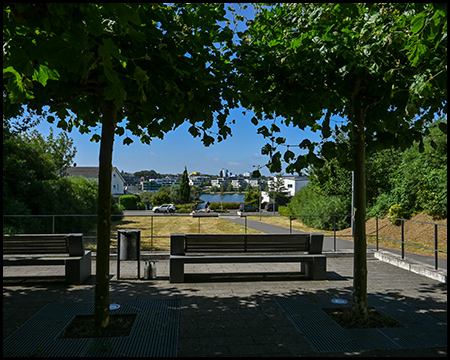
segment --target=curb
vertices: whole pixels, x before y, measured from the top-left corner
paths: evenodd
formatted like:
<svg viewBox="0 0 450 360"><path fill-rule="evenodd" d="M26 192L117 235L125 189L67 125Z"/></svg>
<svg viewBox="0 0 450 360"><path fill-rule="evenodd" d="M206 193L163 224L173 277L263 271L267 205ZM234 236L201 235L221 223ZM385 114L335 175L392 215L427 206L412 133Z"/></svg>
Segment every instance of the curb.
<svg viewBox="0 0 450 360"><path fill-rule="evenodd" d="M401 268L427 277L438 281L447 284L447 270L436 270L432 267L426 264L410 259L407 261L401 259L401 256L384 250L379 250L374 253L374 257L380 260Z"/></svg>

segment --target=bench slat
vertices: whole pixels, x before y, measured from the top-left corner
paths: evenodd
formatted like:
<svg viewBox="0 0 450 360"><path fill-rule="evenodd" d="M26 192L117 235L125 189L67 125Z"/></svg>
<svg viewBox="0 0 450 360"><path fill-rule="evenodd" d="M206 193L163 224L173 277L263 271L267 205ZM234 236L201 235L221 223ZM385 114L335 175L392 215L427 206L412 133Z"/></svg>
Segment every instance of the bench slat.
<svg viewBox="0 0 450 360"><path fill-rule="evenodd" d="M35 234L3 235L3 266L48 265L63 265L65 268L65 274L66 282L70 284L82 284L91 274L91 251L84 251L84 242L82 233L72 233L68 234Z"/></svg>
<svg viewBox="0 0 450 360"><path fill-rule="evenodd" d="M304 252L309 250L309 234L187 234L185 237L185 253L200 252L214 252L218 253L235 252Z"/></svg>
<svg viewBox="0 0 450 360"><path fill-rule="evenodd" d="M52 235L50 234L44 234L41 236L38 234L29 234L24 235L3 235L3 254L64 254L68 253L68 249L67 236L59 234Z"/></svg>

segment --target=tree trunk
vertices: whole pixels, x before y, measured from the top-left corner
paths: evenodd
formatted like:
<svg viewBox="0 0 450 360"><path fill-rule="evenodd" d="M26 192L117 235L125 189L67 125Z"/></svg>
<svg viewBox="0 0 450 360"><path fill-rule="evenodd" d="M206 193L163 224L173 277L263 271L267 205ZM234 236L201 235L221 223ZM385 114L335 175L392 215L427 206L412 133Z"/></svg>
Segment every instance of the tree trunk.
<svg viewBox="0 0 450 360"><path fill-rule="evenodd" d="M355 91L354 101L352 105L352 118L353 128L354 154L354 213L352 214L354 222L354 269L353 292L353 309L354 317L360 320L368 320L367 303L367 265L365 219L366 221L366 189L365 166L365 136L364 132L365 122L365 111L362 107L359 98L360 94Z"/></svg>
<svg viewBox="0 0 450 360"><path fill-rule="evenodd" d="M109 308L110 304L109 293L109 274L110 240L111 214L111 188L112 158L114 135L117 113L117 109L113 102L106 101L102 101L101 105L102 111L102 131L100 147L99 164L98 216L97 231L96 281L95 294L94 322L96 327L107 327L109 322Z"/></svg>

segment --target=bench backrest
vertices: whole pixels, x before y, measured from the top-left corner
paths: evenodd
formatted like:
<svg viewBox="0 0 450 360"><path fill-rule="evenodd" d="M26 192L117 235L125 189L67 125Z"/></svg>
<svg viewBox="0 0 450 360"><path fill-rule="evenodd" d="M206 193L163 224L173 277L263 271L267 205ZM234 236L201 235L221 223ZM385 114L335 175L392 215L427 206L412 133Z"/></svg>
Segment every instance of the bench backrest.
<svg viewBox="0 0 450 360"><path fill-rule="evenodd" d="M84 256L84 243L83 234L19 234L17 235L3 235L3 254L14 255L25 254L68 254L71 256Z"/></svg>
<svg viewBox="0 0 450 360"><path fill-rule="evenodd" d="M323 234L273 234L262 233L258 234L172 234L171 239L171 255L179 255L189 253L237 253L258 252L262 253L269 252L305 252L319 254L322 252L323 240Z"/></svg>

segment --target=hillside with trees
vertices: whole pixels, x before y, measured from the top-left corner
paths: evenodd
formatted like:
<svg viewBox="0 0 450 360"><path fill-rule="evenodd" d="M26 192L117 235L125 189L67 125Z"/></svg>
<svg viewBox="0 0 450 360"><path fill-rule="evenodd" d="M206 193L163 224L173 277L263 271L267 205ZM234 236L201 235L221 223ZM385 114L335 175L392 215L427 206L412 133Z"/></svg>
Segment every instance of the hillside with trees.
<svg viewBox="0 0 450 360"><path fill-rule="evenodd" d="M431 124L428 135L424 138L423 148L417 143L405 151L393 149L385 149L370 156L367 161L367 173L366 177L367 195L367 214L369 218L377 215L404 218L408 219L413 215L423 212L436 220L447 218L447 149L446 120L440 120ZM283 211L287 214L308 215L345 215L351 213L352 175L351 171L342 167L335 159L327 160L322 168L310 167L309 185L299 191ZM301 220L307 225L321 229L333 229L333 221L332 217L306 217ZM337 228L342 229L350 226L349 218L337 218Z"/></svg>
<svg viewBox="0 0 450 360"><path fill-rule="evenodd" d="M72 139L63 131L55 137L52 133L46 138L36 131L31 131L20 133L14 131L4 122L3 133L3 215L75 215L95 215L97 211L98 183L94 180L81 177L64 177L64 172L71 163L76 153ZM3 233L52 233L52 219L48 217L3 217ZM55 233L78 232L85 232L92 231L96 223L96 217L58 217L55 226ZM111 205L113 214L121 214L117 206L112 200Z"/></svg>

